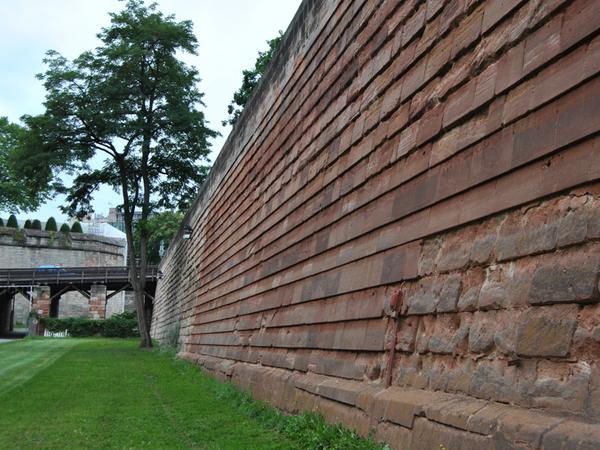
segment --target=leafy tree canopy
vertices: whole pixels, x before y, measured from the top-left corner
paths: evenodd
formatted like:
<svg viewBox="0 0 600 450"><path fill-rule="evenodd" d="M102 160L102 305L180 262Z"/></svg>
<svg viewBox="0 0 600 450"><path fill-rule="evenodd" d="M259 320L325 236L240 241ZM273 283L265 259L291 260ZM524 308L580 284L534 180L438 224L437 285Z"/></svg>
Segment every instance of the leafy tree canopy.
<svg viewBox="0 0 600 450"><path fill-rule="evenodd" d="M229 116L226 120L222 121L222 125L234 125L237 121L250 98L254 90L268 66L283 37L283 32L279 30L279 35L273 39L267 41L269 48L263 52L259 52L254 67L248 70L243 70L242 74L243 76L242 85L234 94L232 102L228 106L228 112Z"/></svg>
<svg viewBox="0 0 600 450"><path fill-rule="evenodd" d="M52 182L52 173L49 167L39 163L36 152L40 145L35 135L29 132L27 127L10 122L6 117L0 117L0 209L12 211L36 209L41 203L50 198L53 186Z"/></svg>
<svg viewBox="0 0 600 450"><path fill-rule="evenodd" d="M143 0L129 0L122 11L110 14L112 23L97 35L103 44L70 61L55 51L48 51L45 61L48 67L45 73L39 75L46 89L45 114L24 119L42 145L35 152L55 173L68 172L75 178L71 186L62 186L59 191L67 194L67 205L62 209L67 215L80 217L92 211L91 200L94 192L102 185L107 185L122 193L125 228L128 243L129 261L143 345L150 346L149 324L152 307L151 301L144 293L148 238L145 228L141 229L139 246L134 246L133 227L133 211L140 210L143 223L149 218L152 211L161 208L184 209L188 207L208 172L209 139L218 134L209 128L201 111L203 94L197 89L199 78L197 70L183 63L177 56L186 53L195 54L197 45L190 21L176 21L174 15L162 15L155 4L145 5ZM89 162L94 155L104 155L104 166L92 169Z"/></svg>
<svg viewBox="0 0 600 450"><path fill-rule="evenodd" d="M149 264L158 264L161 259L160 250L162 241L163 251L167 249L180 226L184 216L183 212L173 211L166 211L156 214L144 222L140 222L136 223L135 241L137 246L139 246L142 227L146 229L148 233L148 258Z"/></svg>

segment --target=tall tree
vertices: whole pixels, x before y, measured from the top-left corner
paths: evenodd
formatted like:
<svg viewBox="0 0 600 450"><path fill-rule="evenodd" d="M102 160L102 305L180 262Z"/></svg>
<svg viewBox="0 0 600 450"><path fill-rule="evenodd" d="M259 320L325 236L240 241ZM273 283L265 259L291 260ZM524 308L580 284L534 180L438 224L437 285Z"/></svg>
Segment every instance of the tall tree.
<svg viewBox="0 0 600 450"><path fill-rule="evenodd" d="M222 125L234 125L240 116L246 104L251 97L252 93L260 80L279 45L281 42L283 35L282 31L279 31L279 35L273 39L267 41L269 48L263 52L259 51L254 67L248 70L243 70L242 74L243 76L242 85L234 94L232 102L228 106L228 112L229 116L226 120L222 121Z"/></svg>
<svg viewBox="0 0 600 450"><path fill-rule="evenodd" d="M73 185L61 189L67 196L67 205L62 209L66 213L80 217L92 211L91 198L100 185L107 185L122 193L125 230L128 246L128 259L143 347L151 347L150 331L152 300L146 293L145 276L148 260L148 230L144 226L153 210L164 207L184 209L188 206L208 173L209 139L217 134L208 127L201 109L203 94L197 89L198 71L177 58L184 53L196 54L197 41L193 33L191 21L176 21L173 15L166 16L157 10L156 4L145 5L143 0L130 0L122 11L110 14L112 23L97 35L103 44L71 61L50 50L45 61L49 68L40 76L46 89L45 113L41 116L25 118L31 128L36 130L54 171L66 170L74 176ZM139 246L134 245L134 230L133 215L136 210L142 212ZM89 160L96 155L104 155L104 165L99 168L92 168Z"/></svg>
<svg viewBox="0 0 600 450"><path fill-rule="evenodd" d="M30 150L39 148L40 144L36 139L35 135L30 133L27 127L10 122L6 117L0 117L0 210L16 211L21 210L34 210L44 201L51 197L52 185L52 173L48 166L39 163L38 157Z"/></svg>

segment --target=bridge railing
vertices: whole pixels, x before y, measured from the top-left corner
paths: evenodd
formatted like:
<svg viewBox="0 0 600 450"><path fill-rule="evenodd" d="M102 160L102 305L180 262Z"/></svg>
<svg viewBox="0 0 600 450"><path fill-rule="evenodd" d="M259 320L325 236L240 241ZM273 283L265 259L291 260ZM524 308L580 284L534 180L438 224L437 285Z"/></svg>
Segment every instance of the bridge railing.
<svg viewBox="0 0 600 450"><path fill-rule="evenodd" d="M21 284L25 282L33 284L57 284L80 283L105 283L129 280L129 268L120 266L111 266L107 267L51 267L4 269L0 269L0 286L10 286L16 284ZM158 268L154 266L147 267L146 276L146 280L156 280L158 276Z"/></svg>

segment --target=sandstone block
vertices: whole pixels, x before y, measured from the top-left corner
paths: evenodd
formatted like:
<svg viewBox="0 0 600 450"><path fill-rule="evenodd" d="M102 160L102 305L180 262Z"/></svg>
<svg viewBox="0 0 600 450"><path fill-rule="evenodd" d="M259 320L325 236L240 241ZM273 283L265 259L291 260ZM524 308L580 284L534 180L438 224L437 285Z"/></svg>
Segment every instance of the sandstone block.
<svg viewBox="0 0 600 450"><path fill-rule="evenodd" d="M491 439L480 435L459 430L430 421L424 418L416 418L410 450L428 450L444 448L449 449L478 450L492 449Z"/></svg>
<svg viewBox="0 0 600 450"><path fill-rule="evenodd" d="M542 445L545 450L565 450L569 449L586 450L594 450L600 448L600 425L580 422L573 420L567 420L557 426L546 433L543 438Z"/></svg>
<svg viewBox="0 0 600 450"><path fill-rule="evenodd" d="M410 448L411 443L412 433L410 429L390 423L384 422L378 424L376 430L374 438L379 442L384 442L390 445L392 449L396 449L401 450Z"/></svg>
<svg viewBox="0 0 600 450"><path fill-rule="evenodd" d="M439 296L439 300L436 309L437 312L456 312L457 303L461 289L461 279L460 275L450 275L444 281Z"/></svg>
<svg viewBox="0 0 600 450"><path fill-rule="evenodd" d="M560 247L582 242L585 240L587 233L587 226L588 218L580 212L571 212L561 218L558 224L557 233L557 245Z"/></svg>
<svg viewBox="0 0 600 450"><path fill-rule="evenodd" d="M598 289L597 285L599 266L599 259L584 254L574 258L564 259L558 264L554 261L539 266L535 270L529 293L529 303L539 305L564 302L590 301L598 299Z"/></svg>
<svg viewBox="0 0 600 450"><path fill-rule="evenodd" d="M494 403L490 403L473 413L467 420L467 430L479 434L488 435L497 429L498 419L509 411L509 407Z"/></svg>
<svg viewBox="0 0 600 450"><path fill-rule="evenodd" d="M520 442L524 442L531 448L539 448L541 444L541 439L545 432L558 424L565 419L561 417L552 416L519 408L511 408L505 413L498 417L498 428L493 438L498 447L495 448L511 448L510 446L504 447L508 444Z"/></svg>
<svg viewBox="0 0 600 450"><path fill-rule="evenodd" d="M449 425L455 428L459 428L464 430L468 429L467 425L470 417L488 405L488 401L478 400L460 396L454 396L448 400L429 404L424 407L425 414L427 418L439 423Z"/></svg>
<svg viewBox="0 0 600 450"><path fill-rule="evenodd" d="M449 394L437 393L428 391L391 387L379 393L376 397L376 409L382 409L385 411L383 415L384 420L390 421L408 428L412 428L415 416L423 414L425 405L448 398Z"/></svg>
<svg viewBox="0 0 600 450"><path fill-rule="evenodd" d="M568 355L577 321L577 307L569 305L559 306L532 308L525 313L518 327L516 347L516 351L519 355L530 356L555 356L559 357Z"/></svg>

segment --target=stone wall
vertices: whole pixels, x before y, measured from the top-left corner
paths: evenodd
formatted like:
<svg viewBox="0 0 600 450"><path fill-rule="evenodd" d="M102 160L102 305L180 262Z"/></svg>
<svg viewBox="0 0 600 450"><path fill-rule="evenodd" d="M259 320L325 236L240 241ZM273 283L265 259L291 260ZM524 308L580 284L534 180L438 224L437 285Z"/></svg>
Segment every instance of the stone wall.
<svg viewBox="0 0 600 450"><path fill-rule="evenodd" d="M600 448L600 312L598 286L600 267L600 35L600 2L593 0L467 1L354 1L304 2L286 33L281 49L223 149L186 222L194 229L191 241L176 240L163 260L153 322L153 336L163 340L179 335L180 355L290 412L316 408L328 418L390 442L394 448Z"/></svg>
<svg viewBox="0 0 600 450"><path fill-rule="evenodd" d="M82 233L55 233L37 230L14 229L0 227L0 268L30 268L42 265L59 265L63 267L80 267L125 266L125 244L123 240ZM94 317L88 299L76 292L68 292L60 298L59 317ZM18 293L15 297L15 323L25 323L29 312L29 300ZM120 303L122 308L117 311L122 312L123 295L120 294L110 299L109 303Z"/></svg>

